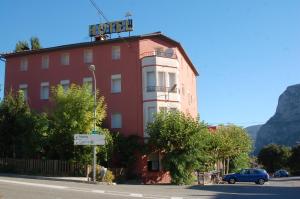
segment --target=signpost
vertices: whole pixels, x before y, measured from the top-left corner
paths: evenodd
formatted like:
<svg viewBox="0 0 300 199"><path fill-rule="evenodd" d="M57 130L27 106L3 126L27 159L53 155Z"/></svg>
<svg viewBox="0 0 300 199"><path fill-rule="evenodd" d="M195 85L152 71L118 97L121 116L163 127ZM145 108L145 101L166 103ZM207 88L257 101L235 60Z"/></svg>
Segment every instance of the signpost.
<svg viewBox="0 0 300 199"><path fill-rule="evenodd" d="M104 135L96 134L75 134L74 137L74 145L94 145L92 146L101 145L105 145L105 137Z"/></svg>

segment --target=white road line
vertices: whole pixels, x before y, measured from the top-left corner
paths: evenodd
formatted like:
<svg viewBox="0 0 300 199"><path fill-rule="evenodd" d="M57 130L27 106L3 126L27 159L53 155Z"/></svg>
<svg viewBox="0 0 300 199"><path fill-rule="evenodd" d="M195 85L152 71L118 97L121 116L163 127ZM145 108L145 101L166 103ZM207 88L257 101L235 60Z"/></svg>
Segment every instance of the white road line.
<svg viewBox="0 0 300 199"><path fill-rule="evenodd" d="M143 194L135 193L130 193L129 196L134 197L143 197Z"/></svg>
<svg viewBox="0 0 300 199"><path fill-rule="evenodd" d="M76 191L92 193L104 194L109 195L113 195L126 197L127 196L131 197L140 198L159 199L157 198L166 199L168 198L173 199L184 199L181 197L174 197L158 196L153 195L145 196L143 194L137 193L120 192L114 191L108 191L92 189L82 188L69 187L65 186L53 185L43 184L26 182L9 180L0 179L0 182L6 183L19 184L19 185L32 186L46 188L58 189L65 190Z"/></svg>
<svg viewBox="0 0 300 199"><path fill-rule="evenodd" d="M93 193L102 193L102 194L106 192L103 190L92 190Z"/></svg>
<svg viewBox="0 0 300 199"><path fill-rule="evenodd" d="M33 186L47 188L62 189L66 189L69 187L64 186L52 185L42 184L32 183L26 182L16 181L6 180L0 179L0 182L10 183L17 184L25 185L29 186Z"/></svg>

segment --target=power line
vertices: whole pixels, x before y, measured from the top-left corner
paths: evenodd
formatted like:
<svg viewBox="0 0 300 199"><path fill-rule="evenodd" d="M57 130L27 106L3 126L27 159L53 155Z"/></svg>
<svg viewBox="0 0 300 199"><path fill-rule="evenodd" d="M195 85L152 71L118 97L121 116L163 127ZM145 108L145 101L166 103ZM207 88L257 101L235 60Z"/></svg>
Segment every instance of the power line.
<svg viewBox="0 0 300 199"><path fill-rule="evenodd" d="M99 15L100 14L106 22L109 22L109 20L107 19L102 11L97 5L94 1L95 0L89 0L90 2L97 11Z"/></svg>

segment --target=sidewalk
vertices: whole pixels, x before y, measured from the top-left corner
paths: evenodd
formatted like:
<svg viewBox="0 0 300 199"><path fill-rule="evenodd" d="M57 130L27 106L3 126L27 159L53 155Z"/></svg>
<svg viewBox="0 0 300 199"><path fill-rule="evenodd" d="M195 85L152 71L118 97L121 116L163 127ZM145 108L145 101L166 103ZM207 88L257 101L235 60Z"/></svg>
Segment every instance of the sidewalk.
<svg viewBox="0 0 300 199"><path fill-rule="evenodd" d="M6 177L19 178L36 179L45 180L62 181L74 182L83 183L94 183L91 181L87 181L89 180L85 177L63 177L59 176L55 177L44 176L26 175L20 174L2 173L0 173L0 178L1 176ZM96 182L99 183L103 183L101 182Z"/></svg>

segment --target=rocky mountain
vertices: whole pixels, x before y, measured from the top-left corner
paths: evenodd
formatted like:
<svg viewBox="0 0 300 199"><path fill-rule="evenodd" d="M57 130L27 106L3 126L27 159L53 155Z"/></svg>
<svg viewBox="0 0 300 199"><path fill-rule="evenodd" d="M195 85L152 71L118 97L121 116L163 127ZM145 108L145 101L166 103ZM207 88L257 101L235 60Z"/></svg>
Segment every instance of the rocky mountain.
<svg viewBox="0 0 300 199"><path fill-rule="evenodd" d="M280 96L278 101L278 105L274 116L269 119L266 124L263 125L258 132L257 135L255 147L255 153L257 154L262 147L268 144L273 143L284 145L291 146L295 145L297 141L300 141L300 84L296 84L298 85L293 85L288 87Z"/></svg>
<svg viewBox="0 0 300 199"><path fill-rule="evenodd" d="M262 125L253 125L251 126L245 128L245 129L250 136L253 140L254 144L257 136L257 134Z"/></svg>

